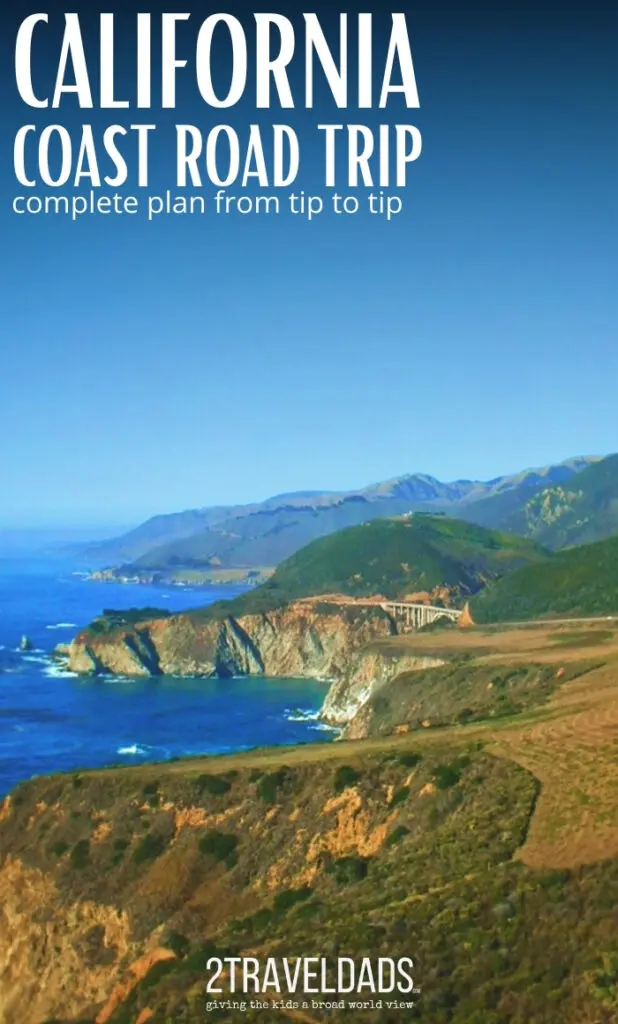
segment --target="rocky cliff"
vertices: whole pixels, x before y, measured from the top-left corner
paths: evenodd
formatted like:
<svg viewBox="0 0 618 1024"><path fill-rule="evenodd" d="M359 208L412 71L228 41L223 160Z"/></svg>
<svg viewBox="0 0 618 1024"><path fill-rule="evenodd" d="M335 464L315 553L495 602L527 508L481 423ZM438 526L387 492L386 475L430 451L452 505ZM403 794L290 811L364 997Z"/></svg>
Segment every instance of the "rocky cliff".
<svg viewBox="0 0 618 1024"><path fill-rule="evenodd" d="M165 675L217 677L224 678L236 675L263 675L328 679L340 678L347 669L351 653L374 640L397 634L396 621L379 607L338 607L320 603L299 602L265 614L215 618L197 613L189 613L119 625L100 618L76 637L69 649L69 668L80 674L107 673L136 676Z"/></svg>
<svg viewBox="0 0 618 1024"><path fill-rule="evenodd" d="M267 614L212 619L191 613L110 628L102 619L77 636L68 649L68 667L81 674L110 673L131 676L167 675L217 677L256 675L321 679L332 682L322 710L323 720L342 728L351 721L376 691L400 673L442 664L439 659L385 654L373 646L376 642L397 635L396 621L380 607L335 606L317 602L299 602Z"/></svg>

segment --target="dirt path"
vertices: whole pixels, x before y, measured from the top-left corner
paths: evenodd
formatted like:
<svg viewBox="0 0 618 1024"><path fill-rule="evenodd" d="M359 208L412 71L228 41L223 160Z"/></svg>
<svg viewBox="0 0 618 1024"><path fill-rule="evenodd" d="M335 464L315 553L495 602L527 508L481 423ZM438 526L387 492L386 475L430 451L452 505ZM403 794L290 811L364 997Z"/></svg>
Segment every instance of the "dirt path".
<svg viewBox="0 0 618 1024"><path fill-rule="evenodd" d="M618 855L618 663L614 662L564 687L549 704L559 713L554 717L539 721L526 728L505 730L488 749L494 754L512 759L533 773L541 781L541 789L526 841L518 856L531 867L569 868Z"/></svg>

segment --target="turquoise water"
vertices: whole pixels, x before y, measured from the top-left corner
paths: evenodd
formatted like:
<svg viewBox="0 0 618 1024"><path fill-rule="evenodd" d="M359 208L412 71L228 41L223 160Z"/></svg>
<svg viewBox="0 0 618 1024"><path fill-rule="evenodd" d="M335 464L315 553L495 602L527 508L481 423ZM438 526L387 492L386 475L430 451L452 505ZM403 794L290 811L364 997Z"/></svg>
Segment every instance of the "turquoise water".
<svg viewBox="0 0 618 1024"><path fill-rule="evenodd" d="M145 604L177 611L236 595L238 587L185 588L93 583L75 574L71 565L56 561L0 559L0 794L4 794L20 780L52 771L135 763L206 753L227 752L263 745L296 744L332 738L332 733L314 719L325 694L325 685L309 681L256 678L219 680L160 678L140 680L77 677L59 668L49 656L57 643L67 641L105 607L121 609ZM35 649L24 654L18 650L21 634L27 634Z"/></svg>

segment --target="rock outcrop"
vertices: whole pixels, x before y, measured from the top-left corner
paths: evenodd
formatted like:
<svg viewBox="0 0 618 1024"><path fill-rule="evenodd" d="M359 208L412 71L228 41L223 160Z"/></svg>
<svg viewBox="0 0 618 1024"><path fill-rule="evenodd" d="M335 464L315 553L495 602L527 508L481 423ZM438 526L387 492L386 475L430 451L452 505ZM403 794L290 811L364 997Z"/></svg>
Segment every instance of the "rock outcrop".
<svg viewBox="0 0 618 1024"><path fill-rule="evenodd" d="M416 657L384 654L370 649L361 650L352 656L348 669L341 677L332 683L321 710L321 717L330 724L343 728L345 739L360 739L367 735L365 718L362 711L376 692L396 677L405 672L418 671L443 665L444 661L434 657Z"/></svg>

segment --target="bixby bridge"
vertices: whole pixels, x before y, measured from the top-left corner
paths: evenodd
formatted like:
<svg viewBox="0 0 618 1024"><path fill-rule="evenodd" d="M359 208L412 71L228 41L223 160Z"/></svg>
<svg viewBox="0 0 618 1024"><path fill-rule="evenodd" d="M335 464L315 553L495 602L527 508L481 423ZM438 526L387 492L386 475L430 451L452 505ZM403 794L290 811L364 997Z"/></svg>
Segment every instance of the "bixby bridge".
<svg viewBox="0 0 618 1024"><path fill-rule="evenodd" d="M382 602L379 606L399 623L409 628L418 630L441 619L447 619L457 623L462 614L460 610L415 603L403 602Z"/></svg>
<svg viewBox="0 0 618 1024"><path fill-rule="evenodd" d="M474 625L468 606L461 610L408 601L394 601L386 600L382 597L366 598L359 598L332 593L323 595L301 598L299 602L308 604L325 603L331 606L378 608L382 610L392 617L398 626L412 630L419 630L439 620L448 620L463 626Z"/></svg>
<svg viewBox="0 0 618 1024"><path fill-rule="evenodd" d="M329 603L341 605L342 607L351 605L357 607L380 608L396 620L398 625L414 630L419 630L441 619L446 619L456 623L460 620L463 612L456 609L429 605L420 603L400 601L388 601L377 599L368 599L345 597L334 598L329 595ZM311 603L317 598L310 598Z"/></svg>

